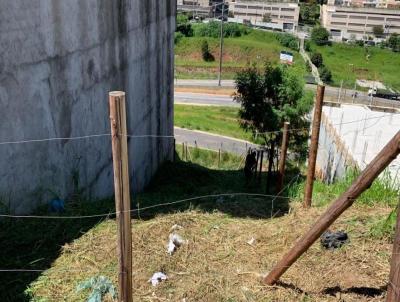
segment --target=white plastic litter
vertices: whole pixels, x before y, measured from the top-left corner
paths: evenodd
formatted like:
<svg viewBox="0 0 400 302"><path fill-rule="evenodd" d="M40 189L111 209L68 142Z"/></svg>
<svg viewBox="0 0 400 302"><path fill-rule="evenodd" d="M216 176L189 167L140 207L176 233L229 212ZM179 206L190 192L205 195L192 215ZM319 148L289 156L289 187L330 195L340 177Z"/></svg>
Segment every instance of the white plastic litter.
<svg viewBox="0 0 400 302"><path fill-rule="evenodd" d="M176 224L172 226L170 230L171 232L174 231L183 229L183 227L177 224Z"/></svg>
<svg viewBox="0 0 400 302"><path fill-rule="evenodd" d="M174 233L169 235L169 242L167 248L167 253L170 255L172 255L176 250L179 247L186 243L188 243L179 235Z"/></svg>
<svg viewBox="0 0 400 302"><path fill-rule="evenodd" d="M153 286L157 286L159 283L168 279L168 276L161 272L157 272L156 274L155 272L151 279L148 280L148 282L151 282Z"/></svg>
<svg viewBox="0 0 400 302"><path fill-rule="evenodd" d="M251 245L252 246L256 243L256 239L254 237L252 238L248 241L247 240L247 244Z"/></svg>

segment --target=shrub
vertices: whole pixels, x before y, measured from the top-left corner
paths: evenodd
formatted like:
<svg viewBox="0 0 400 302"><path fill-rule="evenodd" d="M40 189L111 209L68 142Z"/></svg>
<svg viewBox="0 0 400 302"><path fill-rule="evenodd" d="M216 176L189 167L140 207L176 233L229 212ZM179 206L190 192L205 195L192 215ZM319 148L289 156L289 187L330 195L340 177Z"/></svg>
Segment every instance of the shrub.
<svg viewBox="0 0 400 302"><path fill-rule="evenodd" d="M328 83L332 81L332 74L331 72L327 67L323 65L318 69L320 76L321 80L326 83Z"/></svg>
<svg viewBox="0 0 400 302"><path fill-rule="evenodd" d="M280 43L282 46L298 51L299 47L299 42L298 38L290 34L283 33L285 34L276 34L275 37Z"/></svg>
<svg viewBox="0 0 400 302"><path fill-rule="evenodd" d="M174 43L177 44L181 41L180 40L185 36L180 32L175 32Z"/></svg>
<svg viewBox="0 0 400 302"><path fill-rule="evenodd" d="M305 40L304 43L304 47L305 51L310 52L311 50L311 42L309 40Z"/></svg>
<svg viewBox="0 0 400 302"><path fill-rule="evenodd" d="M317 27L314 27L311 33L311 37L312 41L318 45L325 45L329 43L329 33L325 28L320 26L315 26Z"/></svg>
<svg viewBox="0 0 400 302"><path fill-rule="evenodd" d="M201 37L207 37L220 38L220 22L212 21L213 22L199 24L194 27L194 36ZM224 23L224 37L239 37L248 34L248 30L245 26L234 23Z"/></svg>
<svg viewBox="0 0 400 302"><path fill-rule="evenodd" d="M387 42L388 47L390 47L393 51L397 52L400 51L400 36L398 34L394 33L390 36L390 37Z"/></svg>
<svg viewBox="0 0 400 302"><path fill-rule="evenodd" d="M207 62L214 61L215 59L213 55L211 53L209 49L209 45L207 41L208 40L203 40L202 43L201 48L202 56L203 60Z"/></svg>
<svg viewBox="0 0 400 302"><path fill-rule="evenodd" d="M323 64L323 58L321 54L321 53L316 52L312 54L311 58L311 62L318 68L322 66Z"/></svg>
<svg viewBox="0 0 400 302"><path fill-rule="evenodd" d="M193 36L193 29L191 24L187 16L183 14L178 14L177 19L177 27L176 32L180 32L183 36L189 37Z"/></svg>

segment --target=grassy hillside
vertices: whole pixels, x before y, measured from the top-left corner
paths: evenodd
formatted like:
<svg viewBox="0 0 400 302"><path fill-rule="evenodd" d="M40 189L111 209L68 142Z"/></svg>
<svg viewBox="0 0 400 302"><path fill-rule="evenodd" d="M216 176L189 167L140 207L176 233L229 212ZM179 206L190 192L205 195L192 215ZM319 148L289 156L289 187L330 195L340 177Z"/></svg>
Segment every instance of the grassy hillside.
<svg viewBox="0 0 400 302"><path fill-rule="evenodd" d="M254 63L261 67L267 61L274 63L279 63L279 55L282 50L290 51L295 53L295 63L293 67L297 70L299 74L305 74L305 67L304 62L299 54L280 45L273 33L257 30L252 30L249 34L234 38L225 38L224 41L223 77L226 79L233 79L236 72ZM179 78L217 78L217 72L219 64L219 38L183 37L177 44L175 48L175 56L176 76ZM216 58L214 62L206 62L202 59L201 44L205 39L208 41L212 55Z"/></svg>
<svg viewBox="0 0 400 302"><path fill-rule="evenodd" d="M320 46L312 45L312 50L320 52L323 56L325 65L330 69L333 75L333 85L340 86L341 80L344 80L346 87L354 87L355 79L377 80L382 82L388 86L400 90L400 78L399 74L400 58L400 54L385 49L381 49L377 47L369 47L365 48L360 46L334 42L332 46Z"/></svg>
<svg viewBox="0 0 400 302"><path fill-rule="evenodd" d="M175 107L175 126L193 130L199 130L231 137L250 141L252 137L251 133L247 133L239 126L238 119L238 108L227 107L184 105L177 104Z"/></svg>

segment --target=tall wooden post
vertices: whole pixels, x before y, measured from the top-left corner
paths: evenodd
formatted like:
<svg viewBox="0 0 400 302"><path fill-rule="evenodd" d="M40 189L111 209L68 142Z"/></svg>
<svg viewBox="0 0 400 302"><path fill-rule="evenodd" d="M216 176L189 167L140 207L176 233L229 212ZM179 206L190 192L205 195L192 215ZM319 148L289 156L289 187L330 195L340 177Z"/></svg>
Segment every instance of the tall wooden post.
<svg viewBox="0 0 400 302"><path fill-rule="evenodd" d="M267 276L264 280L266 284L271 285L275 284L286 271L321 235L346 209L350 207L359 196L372 185L372 183L379 175L400 153L400 130L366 168L353 183L346 192L341 195L318 219L308 232L300 238L291 250L284 256ZM396 260L399 259L399 255L395 255ZM399 273L398 267L394 269ZM400 248L397 246L396 251ZM397 275L396 280L399 280Z"/></svg>
<svg viewBox="0 0 400 302"><path fill-rule="evenodd" d="M277 192L281 192L283 190L284 178L286 162L288 146L289 134L289 127L290 123L285 121L284 125L282 143L280 156L279 165L279 171L277 185Z"/></svg>
<svg viewBox="0 0 400 302"><path fill-rule="evenodd" d="M112 148L114 175L115 198L118 239L119 278L119 302L132 302L132 246L131 231L130 194L129 177L128 154L127 136L126 115L125 92L114 91L109 93L109 100L112 144Z"/></svg>
<svg viewBox="0 0 400 302"><path fill-rule="evenodd" d="M186 143L182 142L182 160L186 159L185 158L185 144Z"/></svg>
<svg viewBox="0 0 400 302"><path fill-rule="evenodd" d="M314 115L313 121L311 141L309 153L308 164L308 170L305 191L304 204L307 208L311 206L313 188L317 156L320 130L321 119L325 88L326 86L318 85Z"/></svg>
<svg viewBox="0 0 400 302"><path fill-rule="evenodd" d="M387 292L386 302L396 302L400 301L400 204L397 210L397 222L396 226L395 237L393 245L393 249L391 263L391 268L389 278L389 282Z"/></svg>

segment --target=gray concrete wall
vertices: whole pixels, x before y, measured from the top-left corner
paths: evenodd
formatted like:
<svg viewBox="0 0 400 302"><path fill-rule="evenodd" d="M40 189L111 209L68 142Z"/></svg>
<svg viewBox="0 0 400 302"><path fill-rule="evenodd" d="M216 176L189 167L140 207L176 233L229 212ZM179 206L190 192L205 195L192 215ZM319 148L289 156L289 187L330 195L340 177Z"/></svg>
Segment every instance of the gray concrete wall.
<svg viewBox="0 0 400 302"><path fill-rule="evenodd" d="M89 199L101 198L113 195L113 179L110 137L28 143L24 144L1 144L1 142L62 137L72 137L110 133L107 93L112 90L124 90L127 94L128 132L133 135L173 135L173 41L175 25L176 0L2 0L0 4L0 111L3 115L0 119L0 201L10 205L12 212L19 213L28 212L41 202L46 202L55 193L66 199L74 190L73 179L79 176L79 185ZM131 187L135 191L143 189L163 161L172 157L172 139L143 138L129 138Z"/></svg>

